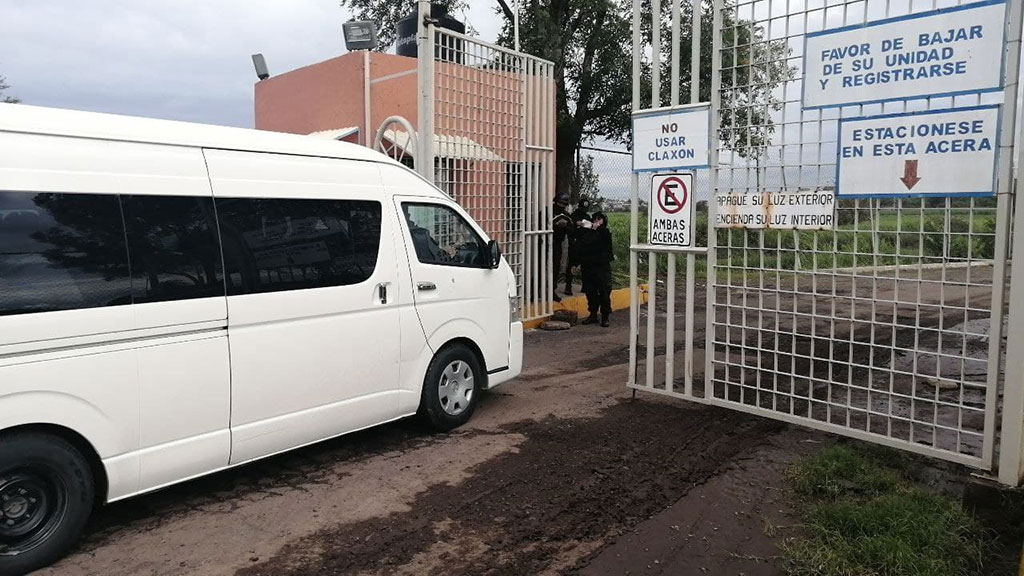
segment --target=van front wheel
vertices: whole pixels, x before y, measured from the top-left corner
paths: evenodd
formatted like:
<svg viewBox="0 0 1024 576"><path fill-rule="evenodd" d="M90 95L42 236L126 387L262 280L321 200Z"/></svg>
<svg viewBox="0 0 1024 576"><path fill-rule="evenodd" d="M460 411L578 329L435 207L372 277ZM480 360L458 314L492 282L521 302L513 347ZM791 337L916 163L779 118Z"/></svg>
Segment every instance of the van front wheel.
<svg viewBox="0 0 1024 576"><path fill-rule="evenodd" d="M483 371L477 358L469 349L461 345L453 345L441 350L433 359L426 373L419 411L420 416L433 428L443 431L448 431L460 426L469 420L477 404L482 383Z"/></svg>
<svg viewBox="0 0 1024 576"><path fill-rule="evenodd" d="M0 574L23 574L54 562L65 554L76 542L91 512L94 493L92 473L89 464L77 449L60 438L39 434L25 433L0 437Z"/></svg>

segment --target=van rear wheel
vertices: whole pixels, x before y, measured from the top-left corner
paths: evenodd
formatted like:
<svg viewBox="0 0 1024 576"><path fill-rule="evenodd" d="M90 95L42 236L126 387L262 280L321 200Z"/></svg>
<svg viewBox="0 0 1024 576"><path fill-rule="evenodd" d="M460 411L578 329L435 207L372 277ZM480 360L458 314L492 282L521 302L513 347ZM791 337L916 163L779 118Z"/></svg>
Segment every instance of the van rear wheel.
<svg viewBox="0 0 1024 576"><path fill-rule="evenodd" d="M469 420L477 404L484 377L481 365L475 354L463 345L456 344L443 349L435 356L427 370L422 393L419 414L431 427L443 431L448 431L460 426Z"/></svg>
<svg viewBox="0 0 1024 576"><path fill-rule="evenodd" d="M92 472L88 463L79 451L63 439L42 434L24 433L0 437L0 574L23 574L54 562L65 554L77 541L92 510L94 493Z"/></svg>

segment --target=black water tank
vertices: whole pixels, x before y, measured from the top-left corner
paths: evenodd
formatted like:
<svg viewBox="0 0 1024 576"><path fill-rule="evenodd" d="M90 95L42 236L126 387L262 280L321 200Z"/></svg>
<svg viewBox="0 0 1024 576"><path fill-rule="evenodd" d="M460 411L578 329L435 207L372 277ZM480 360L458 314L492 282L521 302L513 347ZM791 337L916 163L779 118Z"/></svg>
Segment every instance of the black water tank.
<svg viewBox="0 0 1024 576"><path fill-rule="evenodd" d="M417 32L417 12L415 11L400 20L396 24L396 54L401 56L416 57L418 53L416 40ZM462 64L462 46L463 42L459 39L437 33L435 37L435 58L438 60L458 63ZM452 17L443 5L431 4L431 17L438 22L437 27L464 34L466 29L465 24Z"/></svg>

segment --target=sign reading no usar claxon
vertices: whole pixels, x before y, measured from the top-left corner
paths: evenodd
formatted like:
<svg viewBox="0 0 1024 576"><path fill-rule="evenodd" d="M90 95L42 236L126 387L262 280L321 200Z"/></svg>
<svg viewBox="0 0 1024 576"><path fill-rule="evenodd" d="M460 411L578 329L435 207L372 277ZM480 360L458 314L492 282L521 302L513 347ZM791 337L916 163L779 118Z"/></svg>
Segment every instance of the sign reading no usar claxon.
<svg viewBox="0 0 1024 576"><path fill-rule="evenodd" d="M638 111L633 113L633 172L640 172L699 169L709 167L710 131L710 104L697 104Z"/></svg>

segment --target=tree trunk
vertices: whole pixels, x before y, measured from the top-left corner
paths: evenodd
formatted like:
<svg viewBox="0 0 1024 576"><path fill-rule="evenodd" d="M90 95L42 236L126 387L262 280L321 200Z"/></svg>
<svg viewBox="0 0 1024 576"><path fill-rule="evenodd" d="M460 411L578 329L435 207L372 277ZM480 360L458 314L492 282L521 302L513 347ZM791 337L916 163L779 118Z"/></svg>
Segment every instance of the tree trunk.
<svg viewBox="0 0 1024 576"><path fill-rule="evenodd" d="M559 122L556 134L556 172L555 176L556 186L556 195L568 195L574 204L579 198L579 191L575 185L576 179L575 155L581 141L581 132L570 126L566 126L567 122Z"/></svg>

